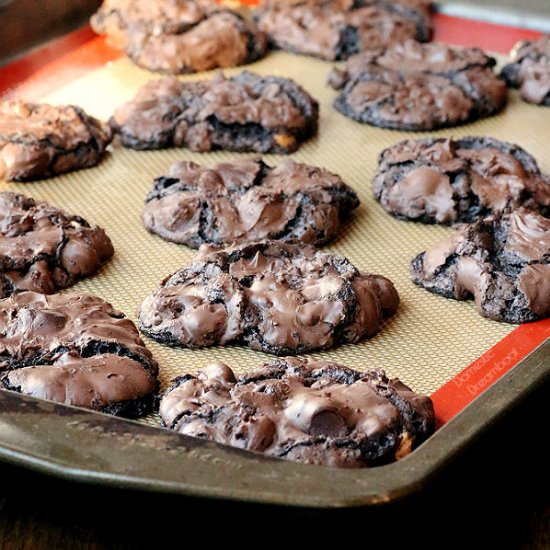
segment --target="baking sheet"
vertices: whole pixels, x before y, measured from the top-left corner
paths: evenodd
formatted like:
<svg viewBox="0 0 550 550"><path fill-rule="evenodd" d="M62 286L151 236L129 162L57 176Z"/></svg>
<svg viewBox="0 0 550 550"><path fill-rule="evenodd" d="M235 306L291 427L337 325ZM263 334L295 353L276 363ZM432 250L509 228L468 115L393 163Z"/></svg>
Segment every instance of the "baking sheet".
<svg viewBox="0 0 550 550"><path fill-rule="evenodd" d="M513 330L516 326L484 319L477 314L473 302L457 302L434 295L417 287L410 281L408 267L410 259L449 232L449 228L398 221L383 211L371 195L370 184L378 153L385 147L407 137L486 135L518 143L534 155L544 171L550 171L550 163L545 154L544 139L548 126L548 113L520 101L515 91L510 93L508 106L502 114L457 128L428 133L399 132L375 128L349 120L332 109L331 102L337 93L325 85L330 63L282 52L275 52L246 68L261 73L292 77L320 101L320 134L292 155L295 160L322 166L337 173L358 192L362 205L328 249L348 257L359 269L385 275L394 281L402 300L399 311L373 339L310 355L319 358L328 358L358 369L383 367L390 376L398 376L417 391L431 394ZM201 154L182 149L155 151L132 151L113 144L106 159L97 167L33 183L0 183L0 189L14 189L64 208L104 227L113 241L116 251L114 259L96 276L82 281L67 291L88 291L102 296L135 320L138 304L165 276L191 260L196 251L161 239L148 233L141 224L140 215L144 199L155 177L164 174L173 161L186 159L206 165L235 157L236 153L222 152ZM107 119L117 105L133 96L140 85L158 76L138 68L124 58L102 67L44 97L45 102L78 104L95 116ZM274 357L237 346L191 350L168 348L145 338L160 366L161 389L175 376L195 371L211 361L224 361L239 373ZM265 155L264 159L271 165L281 160L281 156ZM211 72L181 78L192 80L210 77ZM154 414L143 420L154 425L158 420ZM227 70L225 74L237 74L240 69Z"/></svg>

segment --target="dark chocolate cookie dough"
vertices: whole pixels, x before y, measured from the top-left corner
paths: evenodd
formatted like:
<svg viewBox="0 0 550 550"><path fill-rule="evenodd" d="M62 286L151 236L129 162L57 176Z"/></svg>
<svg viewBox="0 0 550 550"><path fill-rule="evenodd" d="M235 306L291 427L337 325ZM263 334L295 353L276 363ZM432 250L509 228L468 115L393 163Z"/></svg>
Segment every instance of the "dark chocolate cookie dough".
<svg viewBox="0 0 550 550"><path fill-rule="evenodd" d="M535 41L527 41L521 42L515 46L511 53L512 61L503 68L501 74L508 84L515 88L519 88L521 97L527 102L541 105L550 106L550 35L546 35Z"/></svg>
<svg viewBox="0 0 550 550"><path fill-rule="evenodd" d="M160 401L160 414L164 425L181 433L289 460L333 467L357 468L387 463L407 455L434 431L434 411L430 398L415 393L398 379L389 379L382 370L355 371L332 362L282 358L238 377L223 363L210 364L196 376L188 375L176 379Z"/></svg>
<svg viewBox="0 0 550 550"><path fill-rule="evenodd" d="M122 314L100 298L89 294L57 294L49 296L32 292L22 292L0 301L0 382L5 388L32 396L118 415L135 416L143 414L151 409L156 388L157 365L141 339L135 325Z"/></svg>
<svg viewBox="0 0 550 550"><path fill-rule="evenodd" d="M23 181L45 178L77 169L91 167L99 162L111 140L111 131L107 125L88 115L78 106L53 106L45 104L26 103L18 100L0 100L0 179Z"/></svg>
<svg viewBox="0 0 550 550"><path fill-rule="evenodd" d="M515 209L522 206L538 211L546 215L550 215L550 179L542 174L534 158L519 146L486 137L466 137L459 139L436 138L403 141L382 151L373 181L373 194L385 210L399 218L431 223L443 223L470 222L487 215Z"/></svg>
<svg viewBox="0 0 550 550"><path fill-rule="evenodd" d="M414 282L432 292L458 300L474 298L480 314L488 318L514 323L532 321L550 316L550 219L528 210L521 208L510 214L487 218L468 225L459 226L454 233L414 259L410 265Z"/></svg>
<svg viewBox="0 0 550 550"><path fill-rule="evenodd" d="M245 344L254 349L279 355L303 353L350 342L357 342L378 332L384 319L397 311L399 297L392 283L384 277L359 272L346 258L323 252L302 243L264 241L222 249L204 244L192 263L169 276L142 303L139 315L140 328L147 335L163 343L193 348L234 343Z"/></svg>
<svg viewBox="0 0 550 550"><path fill-rule="evenodd" d="M296 239L316 245L323 245L337 235L341 220L349 216L360 203L355 192L343 182L339 176L326 170L288 160L272 168L259 159L237 159L230 162L220 163L208 168L189 161L178 162L171 166L167 175L156 179L152 190L148 195L142 217L144 224L148 230L168 240L198 248L203 243L228 244L236 240L240 243L261 239Z"/></svg>
<svg viewBox="0 0 550 550"><path fill-rule="evenodd" d="M314 56L330 61L346 59L351 55L367 50L383 49L393 44L412 39L427 41L431 36L431 24L429 10L426 5L415 5L411 2L405 3L371 0L265 0L253 15L260 29L267 33L272 44L281 49Z"/></svg>
<svg viewBox="0 0 550 550"><path fill-rule="evenodd" d="M491 70L496 61L476 48L462 48L438 43L422 44L411 40L384 50L367 52L350 57L344 70L334 68L329 77L329 82L332 87L343 90L334 102L334 107L343 114L357 121L385 128L416 131L453 126L495 114L504 107L507 97L506 84Z"/></svg>
<svg viewBox="0 0 550 550"><path fill-rule="evenodd" d="M96 32L107 35L109 42L115 46L123 49L136 64L149 70L175 74L209 70L220 67L231 67L254 61L265 53L267 46L266 37L254 24L228 8L221 6L214 0L105 0L99 10L91 19L91 25Z"/></svg>
<svg viewBox="0 0 550 550"><path fill-rule="evenodd" d="M310 95L291 79L272 76L261 76L247 71L227 79L220 73L212 79L193 82L183 82L173 77L148 82L138 92L135 98L119 107L111 119L111 126L121 137L123 145L136 149L156 149L170 147L186 147L194 151L203 152L219 149L242 152L251 151L266 153L289 153L295 151L301 143L316 133L318 122L318 104Z"/></svg>
<svg viewBox="0 0 550 550"><path fill-rule="evenodd" d="M72 285L79 279L93 274L112 257L114 250L110 240L101 227L91 225L82 218L65 212L48 204L17 193L9 192L0 192L0 299L15 292L30 290L49 294Z"/></svg>

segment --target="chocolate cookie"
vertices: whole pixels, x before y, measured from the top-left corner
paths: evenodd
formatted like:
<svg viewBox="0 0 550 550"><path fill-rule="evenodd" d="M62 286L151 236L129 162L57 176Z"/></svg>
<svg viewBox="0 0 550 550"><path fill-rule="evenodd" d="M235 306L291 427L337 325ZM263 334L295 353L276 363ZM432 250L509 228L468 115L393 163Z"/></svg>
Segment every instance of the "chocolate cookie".
<svg viewBox="0 0 550 550"><path fill-rule="evenodd" d="M543 105L550 106L550 35L546 35L535 41L527 41L521 42L515 46L511 53L513 62L504 67L501 74L510 86L520 89L520 95L526 102Z"/></svg>
<svg viewBox="0 0 550 550"><path fill-rule="evenodd" d="M136 64L149 70L175 74L209 70L220 67L231 67L254 61L264 55L267 47L267 39L253 22L248 21L235 12L218 4L213 0L154 0L105 0L99 10L91 19L92 28L99 34L106 34L110 43L124 50Z"/></svg>
<svg viewBox="0 0 550 550"><path fill-rule="evenodd" d="M425 6L420 9L414 6L391 2L372 0L265 0L254 16L260 29L267 33L272 44L276 47L298 53L315 56L330 61L346 59L351 55L367 50L384 49L390 45L410 39L425 41L431 39L431 26L429 12Z"/></svg>
<svg viewBox="0 0 550 550"><path fill-rule="evenodd" d="M329 77L329 84L336 89L344 88L334 102L334 107L344 115L360 122L391 129L412 130L429 130L457 125L496 113L504 107L507 97L506 84L491 70L496 61L476 48L461 48L438 43L422 44L410 40L384 50L359 54L349 59L345 70L334 69Z"/></svg>
<svg viewBox="0 0 550 550"><path fill-rule="evenodd" d="M147 297L141 305L139 319L141 331L163 343L193 348L234 343L245 344L254 349L279 355L300 353L329 348L335 345L358 341L379 332L384 317L392 315L397 309L399 298L392 282L383 277L359 272L346 258L323 252L302 243L265 241L222 249L203 244L193 263L177 271L162 282L160 287Z"/></svg>
<svg viewBox="0 0 550 550"><path fill-rule="evenodd" d="M124 145L136 149L156 149L170 147L186 147L194 151L203 152L219 149L242 152L246 151L288 153L295 151L301 142L316 134L318 122L318 104L308 93L292 80L280 77L269 76L265 77L249 72L243 72L236 77L226 78L220 73L211 80L183 82L173 77L149 82L138 91L135 99L120 106L115 112L110 122L114 130L119 133Z"/></svg>
<svg viewBox="0 0 550 550"><path fill-rule="evenodd" d="M241 159L228 163L216 164L210 169L188 161L174 163L167 175L156 179L152 190L148 195L142 217L146 229L166 239L196 248L205 243L228 244L236 240L240 243L261 239L295 239L316 245L325 244L336 235L342 219L346 218L360 204L356 193L335 174L323 169L286 160L274 169L259 159Z"/></svg>
<svg viewBox="0 0 550 550"><path fill-rule="evenodd" d="M380 153L378 168L373 178L373 194L385 210L399 218L431 223L443 223L470 222L493 213L512 210L522 206L550 215L550 179L541 173L534 158L518 146L486 137L466 137L459 139L436 138L402 141Z"/></svg>
<svg viewBox="0 0 550 550"><path fill-rule="evenodd" d="M157 365L141 339L134 324L101 298L88 294L57 294L49 296L32 292L22 292L0 301L0 382L8 389L41 398L118 415L135 416L143 414L151 409L156 388Z"/></svg>
<svg viewBox="0 0 550 550"><path fill-rule="evenodd" d="M0 179L24 181L48 177L74 170L94 166L99 162L111 140L111 131L107 125L88 115L78 106L54 106L43 104L27 103L16 100L0 100Z"/></svg>
<svg viewBox="0 0 550 550"><path fill-rule="evenodd" d="M72 285L81 278L94 274L106 262L113 256L114 250L110 240L101 227L91 225L82 218L65 212L48 204L17 193L9 192L0 192L0 299L8 296L15 292L30 290L49 294Z"/></svg>
<svg viewBox="0 0 550 550"><path fill-rule="evenodd" d="M461 300L473 297L482 316L513 323L522 323L550 316L550 219L528 210L521 208L511 214L487 218L458 228L454 233L414 259L411 265L412 276L415 283L435 293L454 299Z"/></svg>
<svg viewBox="0 0 550 550"><path fill-rule="evenodd" d="M430 397L417 394L397 379L389 379L382 370L355 371L344 366L325 361L311 361L293 358L284 358L260 367L237 378L231 369L223 363L211 363L196 376L188 375L175 379L172 386L160 399L160 414L164 425L181 433L289 460L326 466L351 468L373 466L393 461L407 455L434 431L434 412Z"/></svg>

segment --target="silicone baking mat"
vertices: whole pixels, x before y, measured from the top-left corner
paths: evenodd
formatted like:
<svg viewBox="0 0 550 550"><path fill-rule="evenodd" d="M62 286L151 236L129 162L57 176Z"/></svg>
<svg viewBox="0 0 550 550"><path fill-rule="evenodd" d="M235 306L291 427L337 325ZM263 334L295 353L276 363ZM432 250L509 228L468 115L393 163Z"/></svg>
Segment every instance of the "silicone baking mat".
<svg viewBox="0 0 550 550"><path fill-rule="evenodd" d="M495 344L514 331L515 326L485 319L478 315L472 302L457 302L433 295L415 286L410 280L408 267L411 258L450 232L449 228L398 221L383 211L371 195L371 180L380 150L408 137L486 135L520 144L538 159L543 170L550 173L550 160L545 153L549 112L521 102L515 92L510 92L508 107L497 116L453 129L428 133L396 132L359 124L340 115L330 106L337 93L325 85L331 63L281 52L275 52L245 68L256 72L293 78L320 102L320 127L318 136L305 144L292 156L295 160L321 166L338 173L359 195L362 205L328 249L346 256L361 270L382 274L392 279L401 297L399 312L388 321L377 336L358 344L344 346L310 356L333 360L357 369L383 367L390 376L398 376L417 391L432 394L454 379L456 389L463 385L457 375ZM67 292L88 291L102 296L134 320L139 303L165 276L190 261L197 252L189 248L165 241L147 232L141 224L140 215L145 197L155 177L164 174L173 161L190 160L207 165L237 157L235 153L221 152L198 154L184 149L138 152L113 144L104 162L96 167L33 183L0 183L0 189L13 189L54 204L104 227L113 241L116 252L114 259L98 274L77 284ZM117 58L40 98L44 102L78 104L97 117L107 119L117 105L133 97L139 86L157 76L135 66L127 58ZM192 350L169 348L145 338L160 366L161 389L175 376L195 371L212 361L223 361L240 373L274 357L237 346ZM471 383L468 390L471 399L499 374L498 370L484 382ZM265 155L264 159L271 165L281 161L281 156ZM497 356L489 354L479 364L485 369ZM211 77L213 73L181 77L187 80ZM159 420L151 414L144 422L156 424ZM239 68L226 71L229 76L244 69ZM440 420L449 416L440 414Z"/></svg>

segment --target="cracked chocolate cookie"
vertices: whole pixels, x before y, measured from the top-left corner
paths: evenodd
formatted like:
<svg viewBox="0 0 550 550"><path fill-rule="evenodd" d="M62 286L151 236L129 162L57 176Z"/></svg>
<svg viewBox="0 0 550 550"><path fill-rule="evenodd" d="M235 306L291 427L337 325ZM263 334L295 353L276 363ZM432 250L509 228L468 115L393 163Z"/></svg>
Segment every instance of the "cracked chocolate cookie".
<svg viewBox="0 0 550 550"><path fill-rule="evenodd" d="M114 253L112 243L101 227L91 225L82 218L65 212L48 204L14 192L0 192L0 299L15 292L30 290L49 294L72 285L81 278L94 274Z"/></svg>
<svg viewBox="0 0 550 550"><path fill-rule="evenodd" d="M156 149L170 147L186 147L194 151L203 152L219 149L242 152L251 151L266 153L289 153L295 151L302 142L316 134L318 123L318 103L303 89L291 79L272 76L262 76L246 71L234 77L226 78L220 73L212 79L193 82L183 82L173 77L149 82L140 89L135 98L119 107L110 121L115 132L119 133L123 144L134 149Z"/></svg>
<svg viewBox="0 0 550 550"><path fill-rule="evenodd" d="M413 259L411 266L411 271L414 282L432 292L458 300L463 300L473 297L481 315L493 319L514 323L533 321L550 316L550 219L528 210L521 208L510 214L486 218L471 224L461 226L451 235Z"/></svg>
<svg viewBox="0 0 550 550"><path fill-rule="evenodd" d="M260 29L267 33L272 44L278 48L312 56L331 61L346 59L351 55L367 50L384 49L390 45L410 39L425 41L431 39L431 25L429 11L425 6L420 7L392 2L372 0L265 0L254 16Z"/></svg>
<svg viewBox="0 0 550 550"><path fill-rule="evenodd" d="M146 229L168 240L197 248L203 243L228 244L236 240L240 243L262 239L294 239L317 245L325 244L335 236L343 219L349 216L359 203L356 193L335 174L323 169L287 160L272 169L260 159L240 159L206 168L193 162L178 162L171 166L167 175L156 179L152 190L147 197L142 219Z"/></svg>
<svg viewBox="0 0 550 550"><path fill-rule="evenodd" d="M521 42L515 46L511 53L512 63L506 65L502 70L502 75L510 87L519 88L521 97L527 102L541 105L550 106L550 35L546 35L535 41L527 41Z"/></svg>
<svg viewBox="0 0 550 550"><path fill-rule="evenodd" d="M4 388L37 397L117 415L136 416L146 413L151 409L156 388L157 364L139 336L136 326L120 312L100 298L89 294L57 294L49 296L33 292L23 292L0 300L0 381Z"/></svg>
<svg viewBox="0 0 550 550"><path fill-rule="evenodd" d="M357 121L385 128L416 131L454 126L483 117L493 115L503 108L507 99L506 85L492 70L495 60L476 48L461 48L438 43L422 44L410 40L384 50L359 54L349 59L345 70L333 69L328 82L334 88L343 90L334 102L334 107L344 115Z"/></svg>
<svg viewBox="0 0 550 550"><path fill-rule="evenodd" d="M202 438L288 460L333 467L355 468L373 466L397 460L408 454L434 432L434 410L429 397L415 393L398 379L389 379L382 370L356 371L336 363L292 358L282 358L274 362L266 364L237 378L232 370L223 363L210 364L195 376L187 375L175 379L160 401L160 415L164 425L183 434Z"/></svg>
<svg viewBox="0 0 550 550"><path fill-rule="evenodd" d="M49 177L74 170L94 166L99 162L111 140L111 130L107 125L88 115L78 106L53 106L45 104L26 103L18 100L0 100L0 179L16 181L25 181Z"/></svg>
<svg viewBox="0 0 550 550"><path fill-rule="evenodd" d="M378 167L373 179L373 193L384 209L398 218L430 223L452 224L458 222L471 222L490 214L513 210L523 206L550 216L550 178L542 174L534 158L519 146L486 137L465 137L460 139L435 138L403 141L385 150L380 154Z"/></svg>
<svg viewBox="0 0 550 550"><path fill-rule="evenodd" d="M204 71L220 67L231 67L251 62L263 56L267 48L267 39L254 23L245 19L235 12L214 2L206 0L105 0L99 10L91 19L92 28L99 34L106 34L110 43L119 48L124 49L129 58L138 65L149 70L173 74Z"/></svg>
<svg viewBox="0 0 550 550"><path fill-rule="evenodd" d="M399 297L391 281L382 276L362 273L344 257L322 252L302 243L264 241L225 249L203 244L193 263L168 276L142 303L139 315L140 328L147 335L162 343L193 348L234 343L244 344L254 349L279 355L294 354L329 348L339 344L357 342L378 332L384 319L397 311Z"/></svg>

